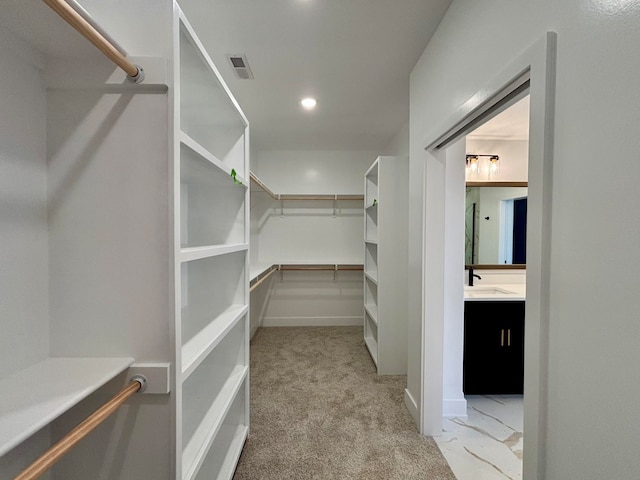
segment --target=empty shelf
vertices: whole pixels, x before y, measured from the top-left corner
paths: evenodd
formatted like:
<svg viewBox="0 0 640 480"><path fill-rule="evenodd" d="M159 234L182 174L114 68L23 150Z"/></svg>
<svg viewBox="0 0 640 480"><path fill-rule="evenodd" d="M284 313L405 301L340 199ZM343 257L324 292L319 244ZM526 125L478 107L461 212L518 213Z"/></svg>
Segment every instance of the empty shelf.
<svg viewBox="0 0 640 480"><path fill-rule="evenodd" d="M80 402L126 369L135 361L131 358L50 358L0 380L0 457Z"/></svg>

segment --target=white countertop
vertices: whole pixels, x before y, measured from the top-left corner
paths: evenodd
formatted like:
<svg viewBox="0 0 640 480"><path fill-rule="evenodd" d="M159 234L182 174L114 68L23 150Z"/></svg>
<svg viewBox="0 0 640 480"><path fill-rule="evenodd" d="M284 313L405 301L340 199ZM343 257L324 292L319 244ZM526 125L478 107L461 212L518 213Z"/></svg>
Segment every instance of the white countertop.
<svg viewBox="0 0 640 480"><path fill-rule="evenodd" d="M477 283L473 286L464 285L464 301L522 301L526 300L526 284L495 284Z"/></svg>

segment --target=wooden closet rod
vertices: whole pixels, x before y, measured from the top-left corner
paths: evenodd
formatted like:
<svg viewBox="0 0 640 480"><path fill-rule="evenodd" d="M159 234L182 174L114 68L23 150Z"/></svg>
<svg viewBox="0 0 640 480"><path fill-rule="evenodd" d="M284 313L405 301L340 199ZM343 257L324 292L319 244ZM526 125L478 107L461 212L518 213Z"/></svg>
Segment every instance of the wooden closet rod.
<svg viewBox="0 0 640 480"><path fill-rule="evenodd" d="M109 42L101 32L93 26L81 15L64 0L43 0L45 3L70 25L88 40L113 62L127 73L129 79L137 83L143 82L144 74L142 68L130 62L113 44Z"/></svg>
<svg viewBox="0 0 640 480"><path fill-rule="evenodd" d="M288 265L278 265L278 270L283 271L363 271L363 265L349 264L342 265L338 264L292 264Z"/></svg>
<svg viewBox="0 0 640 480"><path fill-rule="evenodd" d="M17 476L14 480L34 480L38 478L42 475L56 463L70 450L87 435L97 427L113 413L131 396L142 389L145 380L141 379L139 380L135 378L122 390L55 444L35 461L30 466Z"/></svg>
<svg viewBox="0 0 640 480"><path fill-rule="evenodd" d="M364 200L364 195L346 194L277 194L270 190L260 179L250 172L250 180L272 197L275 200L330 200Z"/></svg>
<svg viewBox="0 0 640 480"><path fill-rule="evenodd" d="M267 273L263 276L258 278L258 279L250 288L250 292L251 292L256 289L259 285L267 279L268 279L271 274L272 274L279 269L274 264Z"/></svg>

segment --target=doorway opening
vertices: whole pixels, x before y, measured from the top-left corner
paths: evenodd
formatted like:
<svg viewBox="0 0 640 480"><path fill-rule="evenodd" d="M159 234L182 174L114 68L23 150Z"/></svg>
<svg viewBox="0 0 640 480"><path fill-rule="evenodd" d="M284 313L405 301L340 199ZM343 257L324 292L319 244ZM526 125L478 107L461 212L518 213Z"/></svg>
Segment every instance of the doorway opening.
<svg viewBox="0 0 640 480"><path fill-rule="evenodd" d="M441 436L443 426L443 413L467 406L461 391L462 381L451 381L451 374L462 376L462 360L453 369L445 360L451 352L446 348L452 335L462 337L460 321L453 329L448 319L460 314L460 285L464 270L464 256L460 254L459 243L464 236L464 227L460 220L464 207L450 201L450 194L462 186L457 180L464 174L464 165L459 166L466 146L463 139L470 132L529 94L530 98L527 210L526 287L525 363L523 396L524 428L523 479L539 478L544 461L544 443L547 421L546 404L548 355L547 351L550 284L551 187L553 140L553 110L555 94L555 65L556 35L549 32L513 61L488 84L479 79L475 89L477 93L461 106L441 127L426 138L424 164L422 279L422 362L420 391L420 430L424 435ZM448 392L456 388L463 400L447 397Z"/></svg>
<svg viewBox="0 0 640 480"><path fill-rule="evenodd" d="M458 286L459 308L449 308L445 321L444 367L445 380L443 414L443 434L435 439L458 479L492 478L503 474L515 480L522 479L523 429L524 341L526 286L526 243L529 122L529 95L525 91L526 96L470 132L459 142L464 145L466 158L477 159L473 169L459 167L465 160L460 154L461 146L451 146L458 159L457 168L452 168L447 176L456 175L458 186L448 194L449 200L460 206L459 217L464 217L464 242L458 241L458 255L464 259L467 276ZM493 169L489 158L499 158L500 170ZM460 265L450 265L451 270L458 270ZM458 372L452 372L452 364L457 366Z"/></svg>

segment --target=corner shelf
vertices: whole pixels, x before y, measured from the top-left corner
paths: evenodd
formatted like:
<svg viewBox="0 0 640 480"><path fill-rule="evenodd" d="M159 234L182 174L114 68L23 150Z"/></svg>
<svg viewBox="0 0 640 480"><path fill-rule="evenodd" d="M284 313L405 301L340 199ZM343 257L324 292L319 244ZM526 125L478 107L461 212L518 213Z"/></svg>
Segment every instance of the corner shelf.
<svg viewBox="0 0 640 480"><path fill-rule="evenodd" d="M49 358L30 367L26 368L0 380L0 412L4 412L0 419L0 457L12 449L124 371L135 361L131 358Z"/></svg>

